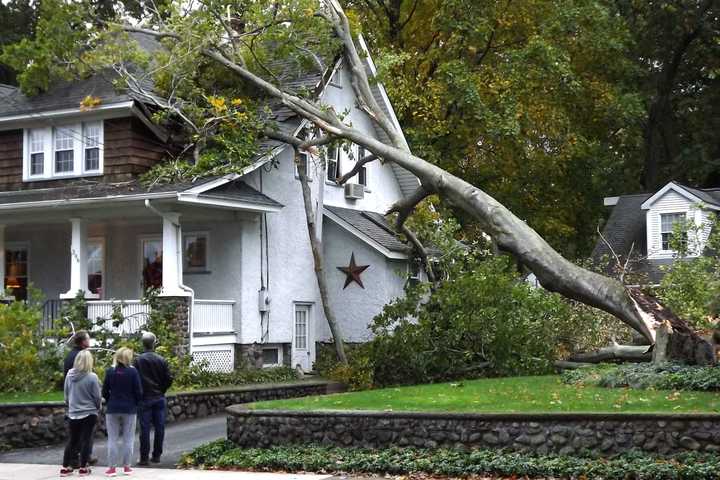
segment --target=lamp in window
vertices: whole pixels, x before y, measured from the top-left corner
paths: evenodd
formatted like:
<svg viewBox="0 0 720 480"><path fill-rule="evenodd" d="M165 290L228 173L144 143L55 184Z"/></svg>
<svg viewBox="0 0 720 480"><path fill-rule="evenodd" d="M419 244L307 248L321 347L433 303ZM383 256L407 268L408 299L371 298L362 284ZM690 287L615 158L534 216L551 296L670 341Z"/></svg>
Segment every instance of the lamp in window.
<svg viewBox="0 0 720 480"><path fill-rule="evenodd" d="M7 277L5 287L7 289L15 289L23 287L20 282L19 277L21 273L21 269L19 263L15 262L11 262L9 265Z"/></svg>

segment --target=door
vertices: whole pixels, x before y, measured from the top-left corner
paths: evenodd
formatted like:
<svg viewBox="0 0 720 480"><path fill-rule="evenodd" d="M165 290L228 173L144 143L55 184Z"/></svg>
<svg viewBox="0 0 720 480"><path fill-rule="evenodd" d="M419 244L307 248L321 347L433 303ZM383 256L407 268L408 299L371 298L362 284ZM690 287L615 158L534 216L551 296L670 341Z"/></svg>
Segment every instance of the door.
<svg viewBox="0 0 720 480"><path fill-rule="evenodd" d="M293 338L292 367L300 366L305 371L310 371L312 366L313 348L313 342L310 334L311 330L311 326L310 305L304 304L295 304L294 311L294 327Z"/></svg>

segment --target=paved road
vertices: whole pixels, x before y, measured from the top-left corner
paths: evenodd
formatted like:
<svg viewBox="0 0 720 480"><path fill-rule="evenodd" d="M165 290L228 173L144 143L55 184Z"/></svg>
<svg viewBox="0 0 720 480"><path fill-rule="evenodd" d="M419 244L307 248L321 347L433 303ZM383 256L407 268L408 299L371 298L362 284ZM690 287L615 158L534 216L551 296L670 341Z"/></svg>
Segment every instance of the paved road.
<svg viewBox="0 0 720 480"><path fill-rule="evenodd" d="M331 480L344 480L326 475L268 473L209 471L185 470L162 470L150 468L136 468L131 478L143 480ZM0 480L54 480L58 478L58 470L56 466L44 465L14 464L0 463ZM95 469L91 478L102 478L102 470Z"/></svg>
<svg viewBox="0 0 720 480"><path fill-rule="evenodd" d="M222 415L168 424L166 428L164 453L162 459L162 463L152 467L173 468L179 459L181 453L189 451L200 444L226 437L226 418L223 414ZM57 465L61 464L64 445L55 445L53 446L14 450L8 452L0 453L0 464L36 464ZM101 466L106 465L107 457L106 438L96 438L94 445L93 456L97 457ZM139 457L139 445L136 437L134 454L135 463ZM25 480L24 476L16 477L12 480ZM0 474L0 480L8 479Z"/></svg>

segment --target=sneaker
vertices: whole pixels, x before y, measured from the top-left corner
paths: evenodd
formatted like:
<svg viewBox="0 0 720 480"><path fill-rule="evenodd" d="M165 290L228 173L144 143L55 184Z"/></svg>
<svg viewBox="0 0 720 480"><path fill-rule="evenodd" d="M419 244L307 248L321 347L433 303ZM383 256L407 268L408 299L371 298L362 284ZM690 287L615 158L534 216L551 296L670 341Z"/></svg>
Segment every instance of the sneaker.
<svg viewBox="0 0 720 480"><path fill-rule="evenodd" d="M98 458L96 457L91 457L88 463L88 464L92 466L97 465L98 461Z"/></svg>
<svg viewBox="0 0 720 480"><path fill-rule="evenodd" d="M150 461L147 459L140 459L137 465L145 467L150 465Z"/></svg>
<svg viewBox="0 0 720 480"><path fill-rule="evenodd" d="M105 475L109 477L115 477L117 474L116 468L114 467L110 467L105 471Z"/></svg>
<svg viewBox="0 0 720 480"><path fill-rule="evenodd" d="M151 458L151 462L154 463L160 463L161 461L161 457L159 456L154 456Z"/></svg>
<svg viewBox="0 0 720 480"><path fill-rule="evenodd" d="M87 476L91 474L92 473L90 468L86 467L84 468L80 468L78 474L79 472L79 476Z"/></svg>
<svg viewBox="0 0 720 480"><path fill-rule="evenodd" d="M122 473L127 476L129 476L133 474L133 471L131 467L127 466L125 466Z"/></svg>
<svg viewBox="0 0 720 480"><path fill-rule="evenodd" d="M62 467L60 471L60 475L61 477L65 477L69 476L73 474L73 469L69 467Z"/></svg>

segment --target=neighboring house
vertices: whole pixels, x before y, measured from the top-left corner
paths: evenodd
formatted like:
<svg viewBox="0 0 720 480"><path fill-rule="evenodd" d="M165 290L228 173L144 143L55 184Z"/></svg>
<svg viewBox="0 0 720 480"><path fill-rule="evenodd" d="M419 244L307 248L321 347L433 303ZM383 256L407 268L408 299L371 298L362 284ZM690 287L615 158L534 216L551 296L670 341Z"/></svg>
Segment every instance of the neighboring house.
<svg viewBox="0 0 720 480"><path fill-rule="evenodd" d="M189 333L193 355L221 370L231 369L249 351L265 365L298 365L309 371L315 359L317 342L331 341L318 294L300 188L291 148L268 142L269 153L257 159L244 173L148 188L141 186L137 177L172 153L163 131L149 121L137 100L115 89L101 76L58 86L29 99L12 87L0 86L0 251L4 251L5 262L0 262L5 287L20 299L26 298L30 283L41 290L47 299L45 317L57 316L57 303L82 291L89 300L89 317L109 317L114 302L125 301L124 313L143 315L148 308L139 302L145 286L161 287L163 296L183 298L191 305ZM411 249L395 235L383 215L390 205L418 187L417 178L396 166L374 162L343 188L331 180L351 168L354 160L341 149L332 149L329 172L324 176L317 160L308 162L313 200L319 212L317 226L322 239L331 308L339 320L347 342L357 342L369 339L368 325L385 304L402 294L411 265ZM309 87L338 111L347 111L354 126L382 139L366 116L358 111L348 73L340 62L324 75L306 75L294 84ZM298 132L304 125L291 111L277 109L274 116L284 130ZM369 267L360 274L363 287L354 281L345 287L347 275L336 267L348 267L352 256L357 265ZM397 121L382 85L374 84L375 94L397 125ZM88 94L101 101L91 110L79 106ZM369 55L366 68L374 75L375 70Z"/></svg>
<svg viewBox="0 0 720 480"><path fill-rule="evenodd" d="M592 255L595 260L602 261L607 270L614 269L617 264L612 252L618 255L623 263L631 255L629 265L633 267L633 271L642 275L641 280L650 284L659 283L670 265L675 261L699 256L705 254L714 214L720 209L720 188L704 189L693 188L674 182L670 182L658 191L653 193L626 195L605 198L604 205L613 209L602 233L603 238L598 240ZM686 230L687 253L683 258L672 248L671 239L677 224Z"/></svg>

